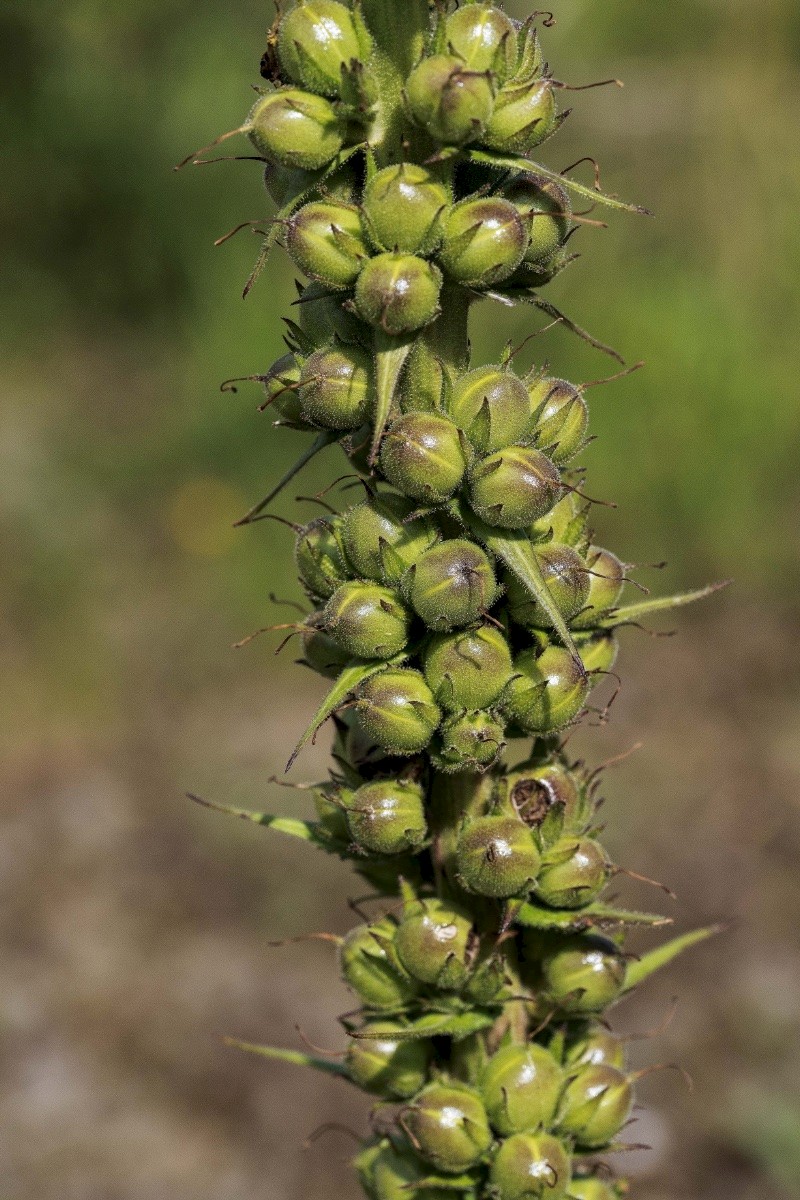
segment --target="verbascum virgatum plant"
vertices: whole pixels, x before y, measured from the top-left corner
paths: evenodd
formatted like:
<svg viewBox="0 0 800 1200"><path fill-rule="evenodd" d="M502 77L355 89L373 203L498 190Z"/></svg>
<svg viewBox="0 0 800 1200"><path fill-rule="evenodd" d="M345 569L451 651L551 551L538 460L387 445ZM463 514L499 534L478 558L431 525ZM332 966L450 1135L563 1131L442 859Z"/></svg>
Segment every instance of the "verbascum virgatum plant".
<svg viewBox="0 0 800 1200"><path fill-rule="evenodd" d="M587 443L587 391L540 368L519 375L511 347L489 366L471 363L467 316L476 300L532 305L606 351L540 294L571 261L570 240L580 224L599 225L572 204L642 212L531 157L567 117L559 103L564 90L543 59L539 33L553 18L537 11L521 24L484 1L300 0L277 15L262 62L263 87L239 134L248 137L276 210L249 289L278 239L304 277L284 356L258 377L276 425L309 432L310 448L283 481L239 523L258 520L285 484L321 449L338 442L363 495L353 506L296 526L296 567L311 610L298 630L305 663L330 684L289 763L328 719L336 727L331 776L313 788L316 821L222 808L308 842L351 863L386 905L340 940L338 964L358 1008L342 1020L349 1047L341 1058L259 1046L244 1049L340 1075L376 1098L373 1128L354 1162L369 1199L613 1200L626 1190L600 1167L603 1153L625 1147L636 1076L626 1069L624 1040L609 1032L607 1012L660 967L713 930L692 931L635 958L623 949L627 929L666 923L657 915L620 909L603 894L618 869L601 843L596 815L598 774L569 760L564 736L590 709L591 690L614 668L618 628L711 593L623 601L629 568L615 553L594 543L578 457ZM506 747L529 746L506 763Z"/></svg>

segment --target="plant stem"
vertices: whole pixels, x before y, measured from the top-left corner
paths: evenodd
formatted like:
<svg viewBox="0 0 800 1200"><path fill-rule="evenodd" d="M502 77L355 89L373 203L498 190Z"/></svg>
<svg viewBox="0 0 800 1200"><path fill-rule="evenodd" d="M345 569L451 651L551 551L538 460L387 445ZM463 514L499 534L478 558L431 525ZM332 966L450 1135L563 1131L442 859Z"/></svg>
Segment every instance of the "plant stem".
<svg viewBox="0 0 800 1200"><path fill-rule="evenodd" d="M379 167L386 166L403 160L403 86L410 70L422 52L429 24L429 12L427 0L363 0L362 6L365 18L375 39L376 47L370 67L378 84L379 96L375 118L370 136L370 144Z"/></svg>

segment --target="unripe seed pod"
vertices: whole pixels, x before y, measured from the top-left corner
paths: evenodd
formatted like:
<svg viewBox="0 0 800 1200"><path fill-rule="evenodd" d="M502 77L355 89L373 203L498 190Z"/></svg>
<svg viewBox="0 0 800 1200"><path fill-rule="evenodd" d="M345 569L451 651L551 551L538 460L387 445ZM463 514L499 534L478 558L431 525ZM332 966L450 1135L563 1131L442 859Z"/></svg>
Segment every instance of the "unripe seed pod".
<svg viewBox="0 0 800 1200"><path fill-rule="evenodd" d="M562 1010L571 1015L591 1014L601 1011L620 995L625 985L626 969L625 961L616 944L606 938L594 935L564 939L543 957L542 966L543 979L548 997L557 1003Z"/></svg>
<svg viewBox="0 0 800 1200"><path fill-rule="evenodd" d="M274 363L262 380L266 398L264 406L279 423L308 431L314 427L304 419L299 393L296 389L300 379L301 368L293 354L287 354Z"/></svg>
<svg viewBox="0 0 800 1200"><path fill-rule="evenodd" d="M436 527L431 520L421 517L409 520L416 507L403 497L387 493L371 497L345 514L343 525L343 540L349 560L360 577L396 584L406 570L422 553L436 542L438 535Z"/></svg>
<svg viewBox="0 0 800 1200"><path fill-rule="evenodd" d="M313 797L319 823L325 835L335 842L347 844L351 840L346 817L342 805L350 798L351 792L333 783L327 783L314 790Z"/></svg>
<svg viewBox="0 0 800 1200"><path fill-rule="evenodd" d="M602 631L586 636L576 638L576 645L582 661L587 672L610 672L615 664L619 648L617 639L612 631Z"/></svg>
<svg viewBox="0 0 800 1200"><path fill-rule="evenodd" d="M361 848L372 853L390 856L417 849L426 839L428 831L424 807L424 791L418 783L387 779L364 784L345 800L347 824L352 839Z"/></svg>
<svg viewBox="0 0 800 1200"><path fill-rule="evenodd" d="M296 266L308 276L334 289L346 289L355 284L363 263L369 255L364 227L358 210L348 205L325 200L311 202L300 208L288 222L286 236L286 247Z"/></svg>
<svg viewBox="0 0 800 1200"><path fill-rule="evenodd" d="M303 584L312 597L323 600L330 598L341 585L352 578L353 573L341 545L341 519L320 517L314 520L299 532L295 541L294 556L296 568Z"/></svg>
<svg viewBox="0 0 800 1200"><path fill-rule="evenodd" d="M557 182L532 174L515 180L504 189L504 196L515 205L523 216L529 238L528 248L525 255L525 262L538 263L547 260L563 246L571 226L572 205L568 193Z"/></svg>
<svg viewBox="0 0 800 1200"><path fill-rule="evenodd" d="M561 478L558 470L549 458L536 449L519 446L511 446L494 453L476 464L469 475L469 496L471 507L487 524L506 529L523 529L542 517L556 504L561 493Z"/></svg>
<svg viewBox="0 0 800 1200"><path fill-rule="evenodd" d="M350 662L352 657L330 637L321 631L315 631L312 635L304 639L303 652L303 661L317 673L326 678L335 679Z"/></svg>
<svg viewBox="0 0 800 1200"><path fill-rule="evenodd" d="M480 289L489 288L509 277L522 262L528 243L528 238L522 218L513 204L499 197L486 197L461 202L450 210L443 222L443 238L438 258L446 275L463 286Z"/></svg>
<svg viewBox="0 0 800 1200"><path fill-rule="evenodd" d="M493 111L481 139L486 146L502 152L524 154L546 140L557 129L558 119L552 83L547 78L503 88L496 97Z"/></svg>
<svg viewBox="0 0 800 1200"><path fill-rule="evenodd" d="M433 321L440 313L441 273L435 265L413 255L393 252L380 254L366 261L357 281L355 293L355 305L359 316L370 325L378 327L391 336L399 336L415 332Z"/></svg>
<svg viewBox="0 0 800 1200"><path fill-rule="evenodd" d="M405 1027L397 1022L385 1021L371 1021L360 1032L380 1034L380 1038L360 1038L352 1040L345 1059L345 1064L354 1083L365 1091L389 1099L401 1100L410 1098L422 1088L426 1080L431 1056L431 1044L423 1039L393 1041L392 1035L402 1031Z"/></svg>
<svg viewBox="0 0 800 1200"><path fill-rule="evenodd" d="M473 542L458 538L442 542L425 552L403 577L402 590L408 602L431 631L445 631L474 623L487 608L491 607L497 595L497 582L491 562L485 552Z"/></svg>
<svg viewBox="0 0 800 1200"><path fill-rule="evenodd" d="M525 732L541 734L558 731L568 725L581 711L589 690L589 681L583 668L566 649L559 646L549 646L537 657L534 650L522 651L513 664L517 675L511 681L500 701L505 711Z"/></svg>
<svg viewBox="0 0 800 1200"><path fill-rule="evenodd" d="M598 1149L609 1144L627 1122L633 1104L633 1091L630 1082L623 1073L610 1066L599 1065L584 1067L568 1082L562 1095L558 1117L558 1132L574 1137L578 1144L589 1149Z"/></svg>
<svg viewBox="0 0 800 1200"><path fill-rule="evenodd" d="M570 1189L570 1193L574 1200L619 1200L622 1193L598 1177L586 1177L579 1179L573 1179Z"/></svg>
<svg viewBox="0 0 800 1200"><path fill-rule="evenodd" d="M479 895L500 899L524 895L529 892L539 871L540 856L529 827L514 817L486 816L469 821L461 831L457 845L456 857L459 879L467 890Z"/></svg>
<svg viewBox="0 0 800 1200"><path fill-rule="evenodd" d="M563 1144L549 1134L518 1133L504 1141L492 1163L490 1173L490 1185L497 1200L560 1200L568 1194L571 1175L570 1158Z"/></svg>
<svg viewBox="0 0 800 1200"><path fill-rule="evenodd" d="M473 1089L451 1083L432 1083L423 1089L404 1113L403 1122L420 1156L444 1174L462 1174L478 1163L488 1151L492 1142L492 1136L480 1097Z"/></svg>
<svg viewBox="0 0 800 1200"><path fill-rule="evenodd" d="M278 53L283 70L293 81L323 95L336 96L341 86L343 69L362 57L362 49L351 11L336 0L302 0L291 11L281 17L278 29Z"/></svg>
<svg viewBox="0 0 800 1200"><path fill-rule="evenodd" d="M465 432L471 442L480 453L487 454L513 444L523 437L530 425L530 403L527 390L521 379L509 370L488 366L477 368L460 377L453 388L448 407L449 414L457 426Z"/></svg>
<svg viewBox="0 0 800 1200"><path fill-rule="evenodd" d="M452 1192L435 1188L421 1188L417 1185L430 1174L430 1169L409 1147L398 1150L391 1142L387 1142L378 1152L371 1163L368 1178L361 1180L371 1200L408 1200L410 1193L418 1200L452 1200Z"/></svg>
<svg viewBox="0 0 800 1200"><path fill-rule="evenodd" d="M564 618L569 620L584 607L589 593L589 579L582 559L571 547L555 542L535 547L535 556L553 601ZM552 622L547 613L514 576L507 574L505 578L508 611L513 621L527 629L546 629L552 627Z"/></svg>
<svg viewBox="0 0 800 1200"><path fill-rule="evenodd" d="M435 55L422 60L409 76L406 86L406 97L413 118L434 140L447 145L462 145L475 140L482 134L493 110L493 90L487 73L469 70L459 58L447 55Z"/></svg>
<svg viewBox="0 0 800 1200"><path fill-rule="evenodd" d="M567 837L549 849L542 859L542 867L536 883L536 896L546 904L557 909L579 909L590 903L599 895L609 878L609 868L605 851L597 842L590 838L571 839Z"/></svg>
<svg viewBox="0 0 800 1200"><path fill-rule="evenodd" d="M419 753L427 747L441 720L441 713L422 675L415 670L399 668L385 671L372 677L362 685L357 709L362 726L381 748L392 754L403 756Z"/></svg>
<svg viewBox="0 0 800 1200"><path fill-rule="evenodd" d="M508 642L502 631L491 625L483 625L479 629L432 636L423 652L423 668L426 679L437 701L443 708L453 711L486 709L496 701L507 684L512 674L512 659Z"/></svg>
<svg viewBox="0 0 800 1200"><path fill-rule="evenodd" d="M586 563L589 573L589 591L585 611L573 619L572 626L578 629L591 628L604 616L617 605L623 590L625 580L624 575L625 569L622 563L612 552L592 545L587 555Z"/></svg>
<svg viewBox="0 0 800 1200"><path fill-rule="evenodd" d="M354 657L368 659L389 659L404 649L408 641L411 616L395 591L370 582L352 581L339 587L325 606L323 617L326 631L341 647Z"/></svg>
<svg viewBox="0 0 800 1200"><path fill-rule="evenodd" d="M531 1042L525 1045L506 1045L494 1054L483 1070L480 1082L480 1091L491 1124L499 1135L505 1136L549 1127L555 1114L563 1083L563 1073L558 1063L544 1047Z"/></svg>
<svg viewBox="0 0 800 1200"><path fill-rule="evenodd" d="M589 415L585 399L578 388L564 380L540 379L530 389L530 400L534 423L533 436L537 445L547 452L556 464L563 465L573 458L585 444Z"/></svg>
<svg viewBox="0 0 800 1200"><path fill-rule="evenodd" d="M423 983L448 990L458 990L465 984L469 973L469 955L472 932L472 918L467 910L434 897L417 902L406 907L395 936L395 946L398 957L404 968L416 979Z"/></svg>
<svg viewBox="0 0 800 1200"><path fill-rule="evenodd" d="M364 190L363 210L374 245L380 251L396 250L404 253L426 255L432 253L440 241L442 215L452 202L449 189L424 167L413 163L404 162L379 171L367 184Z"/></svg>
<svg viewBox="0 0 800 1200"><path fill-rule="evenodd" d="M602 1028L594 1028L588 1034L581 1036L569 1045L566 1055L566 1061L569 1066L605 1065L623 1071L625 1066L625 1050L623 1041Z"/></svg>
<svg viewBox="0 0 800 1200"><path fill-rule="evenodd" d="M312 345L323 345L329 341L332 334L341 342L357 344L373 338L371 332L356 316L345 309L337 296L331 295L329 290L321 283L313 281L302 292L298 302L299 326Z"/></svg>
<svg viewBox="0 0 800 1200"><path fill-rule="evenodd" d="M335 110L328 100L296 88L282 88L259 99L250 114L247 125L248 135L257 152L269 161L285 166L313 171L326 166L339 152L344 144L345 130Z"/></svg>
<svg viewBox="0 0 800 1200"><path fill-rule="evenodd" d="M522 820L534 828L540 827L554 807L561 811L565 828L570 828L578 819L580 807L580 796L573 775L558 763L552 763L533 768L522 766L510 774L507 781L509 799Z"/></svg>
<svg viewBox="0 0 800 1200"><path fill-rule="evenodd" d="M335 430L350 430L358 428L370 415L373 405L373 392L371 384L371 358L364 349L353 345L335 345L317 351L306 360L301 373L301 398L303 413L307 420L323 428Z"/></svg>
<svg viewBox="0 0 800 1200"><path fill-rule="evenodd" d="M462 482L466 469L466 460L458 428L448 419L433 413L412 412L400 417L390 427L382 443L380 459L381 468L387 480L405 495L430 504L442 503L450 498Z"/></svg>
<svg viewBox="0 0 800 1200"><path fill-rule="evenodd" d="M502 84L515 69L518 58L518 32L511 19L496 5L480 3L460 8L449 16L446 23L446 42L451 49L471 70L492 72Z"/></svg>
<svg viewBox="0 0 800 1200"><path fill-rule="evenodd" d="M452 715L444 721L439 732L438 747L434 756L437 769L447 773L466 771L478 772L488 767L494 762L505 747L505 727L490 712L472 711Z"/></svg>
<svg viewBox="0 0 800 1200"><path fill-rule="evenodd" d="M366 1006L374 1010L391 1011L401 1008L416 996L419 990L418 982L409 975L400 962L393 944L396 928L393 922L386 918L376 924L357 926L346 935L340 951L340 968L344 980L357 994Z"/></svg>

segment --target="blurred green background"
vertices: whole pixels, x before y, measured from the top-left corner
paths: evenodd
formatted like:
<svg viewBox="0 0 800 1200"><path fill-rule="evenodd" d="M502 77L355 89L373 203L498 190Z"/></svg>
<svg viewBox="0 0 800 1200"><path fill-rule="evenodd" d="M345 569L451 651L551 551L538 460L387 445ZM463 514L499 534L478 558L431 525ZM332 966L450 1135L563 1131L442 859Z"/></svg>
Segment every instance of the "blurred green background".
<svg viewBox="0 0 800 1200"><path fill-rule="evenodd" d="M269 604L271 590L292 599L289 532L268 522L235 533L230 525L299 452L303 437L271 430L252 385L223 396L220 380L265 369L282 349L280 319L294 296L291 272L279 253L246 303L239 298L258 245L248 232L216 250L211 242L237 222L267 214L255 163L222 164L173 175L174 162L243 119L271 15L264 3L173 0L42 0L4 5L0 19L4 111L2 436L3 666L1 888L6 920L2 937L0 1179L13 1200L295 1200L315 1194L355 1199L347 1135L331 1134L302 1149L305 1137L326 1120L365 1130L368 1107L342 1085L240 1057L221 1046L220 1033L297 1046L296 1024L322 1046L342 1045L335 1015L350 1005L324 943L270 948L266 940L352 924L345 899L360 889L338 864L184 802L187 788L221 801L306 813L304 794L270 787L321 689L266 637L235 654L230 644L256 627L292 614ZM641 578L669 590L734 576L737 584L701 609L680 614L680 637L668 641L629 631L621 664L626 681L609 726L575 735L575 752L600 760L644 738L644 748L608 777L607 844L621 862L673 884L677 927L727 917L729 932L654 982L614 1017L630 1033L658 1026L675 994L682 1001L667 1032L634 1046L635 1063L680 1062L695 1078L689 1095L665 1072L642 1083L635 1139L653 1147L625 1158L642 1200L766 1200L800 1195L800 974L798 633L800 226L800 10L794 0L553 0L558 22L545 41L556 76L578 84L618 74L628 86L573 95L575 114L544 157L559 169L589 152L602 161L604 187L657 209L657 220L611 216L609 230L580 233L581 260L549 289L548 297L646 371L594 393L589 492L620 504L595 510L599 537L634 562L668 559L668 570ZM526 350L577 382L610 373L614 364L558 329ZM485 304L474 317L475 357L485 361L544 322L529 311L501 313ZM344 469L334 448L286 495L278 511L304 519L315 511L293 497L313 492ZM323 774L326 737L294 773L299 780ZM642 906L660 899L631 881L620 890Z"/></svg>

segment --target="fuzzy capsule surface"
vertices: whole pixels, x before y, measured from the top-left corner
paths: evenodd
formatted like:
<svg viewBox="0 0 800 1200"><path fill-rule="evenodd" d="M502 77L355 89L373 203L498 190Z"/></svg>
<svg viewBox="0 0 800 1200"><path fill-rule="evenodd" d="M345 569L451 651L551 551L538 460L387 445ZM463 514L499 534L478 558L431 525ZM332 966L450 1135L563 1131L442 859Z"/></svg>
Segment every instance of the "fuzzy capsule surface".
<svg viewBox="0 0 800 1200"><path fill-rule="evenodd" d="M498 1134L506 1136L550 1127L556 1112L564 1081L561 1067L544 1047L532 1042L525 1045L508 1045L500 1049L490 1058L481 1075L480 1091L491 1124Z"/></svg>
<svg viewBox="0 0 800 1200"><path fill-rule="evenodd" d="M318 281L333 289L346 289L354 285L369 251L361 215L352 206L327 200L307 203L289 220L286 231L286 247L296 266L310 278Z"/></svg>
<svg viewBox="0 0 800 1200"><path fill-rule="evenodd" d="M370 415L374 402L371 378L371 360L362 348L351 345L333 345L318 350L307 359L302 368L300 379L301 404L304 418L314 425L325 429L346 431L358 428Z"/></svg>
<svg viewBox="0 0 800 1200"><path fill-rule="evenodd" d="M441 713L421 673L412 669L400 668L384 671L368 680L361 688L357 708L359 719L365 731L387 752L403 756L419 753L428 746L441 720Z"/></svg>
<svg viewBox="0 0 800 1200"><path fill-rule="evenodd" d="M399 959L409 974L424 984L435 985L446 990L455 990L461 987L467 979L472 922L469 912L464 908L436 898L427 898L407 908L397 929L395 944Z"/></svg>
<svg viewBox="0 0 800 1200"><path fill-rule="evenodd" d="M479 367L461 376L454 385L448 406L448 412L455 424L465 433L476 450L482 454L489 454L517 442L526 434L530 425L530 402L528 392L522 380L508 369L493 367Z"/></svg>
<svg viewBox="0 0 800 1200"><path fill-rule="evenodd" d="M450 419L434 413L412 412L400 417L391 425L382 443L380 459L381 467L387 479L404 495L429 504L442 503L451 498L461 484L466 471L466 458L458 428Z"/></svg>
<svg viewBox="0 0 800 1200"><path fill-rule="evenodd" d="M551 1135L543 1133L517 1133L505 1140L493 1160L490 1173L490 1181L494 1194L501 1200L560 1200L567 1195L571 1176L570 1157L564 1144Z"/></svg>
<svg viewBox="0 0 800 1200"><path fill-rule="evenodd" d="M410 626L410 614L397 593L379 585L355 580L341 585L328 601L323 612L324 629L339 646L353 657L368 659L389 659L404 649L408 641Z"/></svg>
<svg viewBox="0 0 800 1200"><path fill-rule="evenodd" d="M492 73L502 83L515 68L518 60L518 32L513 22L498 6L491 4L475 4L458 9L448 17L446 25L447 43L457 57L473 70Z"/></svg>
<svg viewBox="0 0 800 1200"><path fill-rule="evenodd" d="M342 536L349 560L359 577L397 585L405 572L421 554L435 543L439 536L435 525L430 519L414 516L416 505L403 497L389 493L372 497L347 512L342 523Z"/></svg>
<svg viewBox="0 0 800 1200"><path fill-rule="evenodd" d="M473 893L498 899L527 894L532 886L540 868L540 856L529 827L516 817L490 816L475 819L466 824L459 836L456 855L460 880L465 888Z"/></svg>
<svg viewBox="0 0 800 1200"><path fill-rule="evenodd" d="M485 711L451 713L443 722L439 730L438 745L431 750L431 757L437 769L449 774L459 773L467 771L474 773L483 771L497 760L505 747L505 725L493 713Z"/></svg>
<svg viewBox="0 0 800 1200"><path fill-rule="evenodd" d="M588 570L580 556L572 547L556 542L536 547L535 556L551 598L561 615L568 621L583 609L588 599L590 587ZM539 601L532 598L528 592L513 575L507 572L504 579L509 613L513 621L528 629L546 629L552 627L552 620Z"/></svg>
<svg viewBox="0 0 800 1200"><path fill-rule="evenodd" d="M483 612L493 604L497 593L497 582L493 567L487 555L480 547L465 539L451 539L431 548L411 567L402 582L402 590L408 602L430 631L446 631L476 623Z"/></svg>
<svg viewBox="0 0 800 1200"><path fill-rule="evenodd" d="M572 626L578 629L591 628L617 605L621 596L625 581L625 567L618 557L608 550L595 546L591 546L586 557L586 563L589 574L589 591L584 610L573 619Z"/></svg>
<svg viewBox="0 0 800 1200"><path fill-rule="evenodd" d="M258 101L252 110L246 127L251 141L257 152L267 160L287 167L313 171L328 165L344 146L345 131L334 108L327 99L296 88L286 87L269 94Z"/></svg>
<svg viewBox="0 0 800 1200"><path fill-rule="evenodd" d="M349 832L354 842L361 848L372 853L391 856L417 849L426 839L428 831L424 805L424 792L420 785L410 781L381 780L364 784L351 794L346 802L346 816Z"/></svg>
<svg viewBox="0 0 800 1200"><path fill-rule="evenodd" d="M411 334L430 324L440 313L441 273L436 265L415 255L391 251L376 255L365 262L358 277L355 290L355 308L362 320L392 336Z"/></svg>
<svg viewBox="0 0 800 1200"><path fill-rule="evenodd" d="M499 697L511 678L513 666L510 646L504 633L493 625L486 624L474 629L434 635L429 640L423 653L423 668L426 679L440 705L450 711L477 710L489 708Z"/></svg>
<svg viewBox="0 0 800 1200"><path fill-rule="evenodd" d="M542 974L547 993L564 1012L573 1015L598 1013L619 997L624 988L626 972L625 961L615 944L608 939L594 935L564 939L560 945L544 955L542 962Z"/></svg>
<svg viewBox="0 0 800 1200"><path fill-rule="evenodd" d="M441 219L451 203L450 189L426 168L413 163L404 162L379 171L367 184L364 190L363 213L375 248L380 251L397 251L409 254L431 254L441 239Z"/></svg>
<svg viewBox="0 0 800 1200"><path fill-rule="evenodd" d="M585 445L589 417L587 405L579 389L566 381L545 379L539 381L531 387L529 392L535 425L533 434L537 446L541 447L558 466L570 461Z"/></svg>
<svg viewBox="0 0 800 1200"><path fill-rule="evenodd" d="M392 1012L402 1008L416 996L420 985L403 967L394 948L395 924L386 918L372 925L357 926L346 935L340 949L340 966L342 977L367 1007L375 1010Z"/></svg>
<svg viewBox="0 0 800 1200"><path fill-rule="evenodd" d="M341 86L343 69L361 58L363 48L350 10L337 0L303 0L283 16L279 24L278 52L282 68L293 81L325 96L337 96Z"/></svg>
<svg viewBox="0 0 800 1200"><path fill-rule="evenodd" d="M523 259L528 245L528 238L522 218L514 205L504 199L487 197L463 202L452 209L443 221L442 242L438 258L446 276L461 285L478 289L491 287L512 275Z"/></svg>
<svg viewBox="0 0 800 1200"><path fill-rule="evenodd" d="M561 494L561 477L557 468L549 458L536 449L522 446L509 446L486 457L472 469L469 479L469 499L471 507L482 520L499 528L517 530L526 528L549 512L555 505Z"/></svg>
<svg viewBox="0 0 800 1200"><path fill-rule="evenodd" d="M421 1089L426 1081L431 1055L431 1044L423 1039L398 1040L396 1035L403 1032L406 1027L398 1022L379 1020L366 1023L359 1032L371 1036L351 1040L345 1060L352 1081L365 1091L388 1099L399 1100L409 1099Z"/></svg>
<svg viewBox="0 0 800 1200"><path fill-rule="evenodd" d="M580 1069L568 1080L561 1098L557 1124L559 1131L574 1138L579 1145L591 1149L598 1149L610 1144L627 1122L633 1103L633 1089L626 1076L614 1067L603 1065L590 1065Z"/></svg>
<svg viewBox="0 0 800 1200"><path fill-rule="evenodd" d="M422 59L406 81L406 99L413 118L433 139L445 145L460 146L479 138L491 116L494 102L491 82L486 72L470 70L459 57L448 55L436 55Z"/></svg>
<svg viewBox="0 0 800 1200"><path fill-rule="evenodd" d="M485 1111L478 1094L470 1088L443 1083L432 1083L419 1094L404 1113L404 1124L414 1142L420 1156L445 1174L462 1174L478 1163L491 1146L492 1137Z"/></svg>
<svg viewBox="0 0 800 1200"><path fill-rule="evenodd" d="M589 681L582 663L576 661L567 649L551 644L540 655L534 650L523 651L514 661L515 674L500 701L504 710L525 732L536 734L555 732L566 727L576 718L582 709L589 691Z"/></svg>

